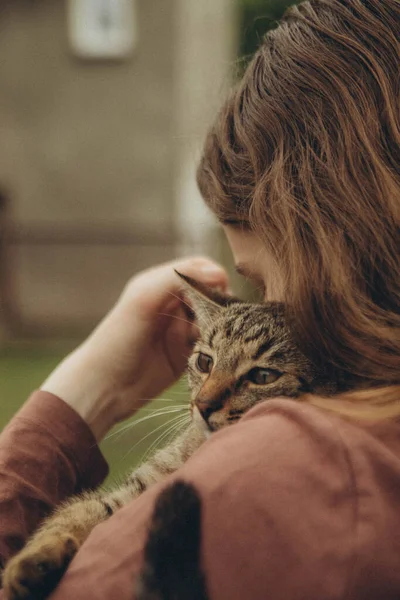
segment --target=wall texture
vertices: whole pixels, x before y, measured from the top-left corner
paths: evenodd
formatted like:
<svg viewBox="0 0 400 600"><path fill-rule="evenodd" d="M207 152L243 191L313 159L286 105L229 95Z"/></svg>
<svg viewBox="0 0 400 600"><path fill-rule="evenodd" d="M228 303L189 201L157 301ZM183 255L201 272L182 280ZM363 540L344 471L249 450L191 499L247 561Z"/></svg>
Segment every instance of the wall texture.
<svg viewBox="0 0 400 600"><path fill-rule="evenodd" d="M181 163L200 142L210 117L210 89L220 91L224 74L228 72L232 38L224 31L230 29L228 1L223 0L201 3L190 0L138 0L139 43L133 56L122 62L90 62L74 58L68 49L65 1L58 0L3 0L0 19L0 191L7 204L6 244L0 255L0 283L2 287L3 323L12 336L57 335L90 328L113 302L128 277L137 270L173 256L186 225L176 217L183 205L181 184L193 167ZM207 54L207 18L219 40L211 44ZM191 3L197 7L198 19L188 19L193 13L184 14ZM209 67L207 84L200 87L207 63ZM207 14L203 18L198 10L202 4ZM191 111L190 102L197 102L197 110Z"/></svg>

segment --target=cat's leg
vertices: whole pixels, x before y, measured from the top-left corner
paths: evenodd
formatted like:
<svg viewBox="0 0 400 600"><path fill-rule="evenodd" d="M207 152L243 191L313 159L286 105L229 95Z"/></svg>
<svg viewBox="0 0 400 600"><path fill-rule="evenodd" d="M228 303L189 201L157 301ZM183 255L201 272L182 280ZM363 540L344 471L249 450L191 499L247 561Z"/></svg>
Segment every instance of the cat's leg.
<svg viewBox="0 0 400 600"><path fill-rule="evenodd" d="M183 433L175 438L172 443L156 452L151 458L136 469L129 475L126 481L126 485L133 485L135 489L141 493L154 483L161 481L167 476L179 469L207 438L204 428L195 424L191 424Z"/></svg>
<svg viewBox="0 0 400 600"><path fill-rule="evenodd" d="M146 489L180 467L206 437L199 430L191 426L167 447L156 453L153 457L130 474L123 485L112 491L95 491L72 499L56 510L54 514L47 519L19 553L7 563L3 576L3 584L8 600L26 600L30 598L38 599L47 597L56 586L76 553L95 526L105 520L117 510L139 495Z"/></svg>
<svg viewBox="0 0 400 600"><path fill-rule="evenodd" d="M8 600L37 599L46 598L55 587L64 573L73 557L96 525L106 519L110 513L104 492L92 492L72 499L58 508L42 525L34 534L23 549L7 563L3 575L2 582Z"/></svg>

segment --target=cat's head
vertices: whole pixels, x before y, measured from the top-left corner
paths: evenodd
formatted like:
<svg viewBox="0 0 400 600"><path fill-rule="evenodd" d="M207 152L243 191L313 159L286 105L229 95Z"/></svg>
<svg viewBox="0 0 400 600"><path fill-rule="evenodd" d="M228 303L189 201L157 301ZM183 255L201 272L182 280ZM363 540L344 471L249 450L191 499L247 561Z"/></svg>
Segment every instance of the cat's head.
<svg viewBox="0 0 400 600"><path fill-rule="evenodd" d="M194 417L199 419L198 412L210 430L214 431L235 422L248 410L258 402L279 396L296 397L305 392L332 393L336 390L333 382L325 383L310 361L300 352L291 335L285 317L285 306L281 303L273 302L258 304L244 302L209 289L193 279L178 273L184 283L185 293L197 318L200 334L188 363L188 379L191 392L191 404L194 410Z"/></svg>

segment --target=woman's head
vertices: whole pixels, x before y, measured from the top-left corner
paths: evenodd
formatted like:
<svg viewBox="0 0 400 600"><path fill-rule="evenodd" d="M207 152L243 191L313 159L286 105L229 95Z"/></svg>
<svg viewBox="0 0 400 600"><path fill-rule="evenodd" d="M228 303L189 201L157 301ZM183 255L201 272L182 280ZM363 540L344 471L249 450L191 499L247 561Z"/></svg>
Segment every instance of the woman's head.
<svg viewBox="0 0 400 600"><path fill-rule="evenodd" d="M242 80L226 102L207 138L198 173L198 183L206 201L229 231L241 227L257 236L273 264L277 265L285 300L291 308L294 330L303 349L313 359L348 371L372 383L400 381L400 53L400 4L398 0L313 0L289 9L276 30L269 32L247 69Z"/></svg>

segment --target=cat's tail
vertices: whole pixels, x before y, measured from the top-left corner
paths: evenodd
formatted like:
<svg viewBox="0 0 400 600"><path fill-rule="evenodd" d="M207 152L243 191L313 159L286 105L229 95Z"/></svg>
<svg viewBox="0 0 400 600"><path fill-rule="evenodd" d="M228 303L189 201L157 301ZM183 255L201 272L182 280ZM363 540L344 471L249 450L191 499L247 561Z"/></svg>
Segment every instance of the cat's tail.
<svg viewBox="0 0 400 600"><path fill-rule="evenodd" d="M201 500L194 486L183 481L177 481L162 491L156 502L149 529L149 533L144 552L144 565L138 579L135 600L208 600L204 575L201 570L200 559L201 531Z"/></svg>

